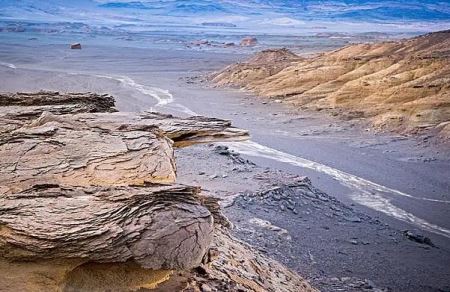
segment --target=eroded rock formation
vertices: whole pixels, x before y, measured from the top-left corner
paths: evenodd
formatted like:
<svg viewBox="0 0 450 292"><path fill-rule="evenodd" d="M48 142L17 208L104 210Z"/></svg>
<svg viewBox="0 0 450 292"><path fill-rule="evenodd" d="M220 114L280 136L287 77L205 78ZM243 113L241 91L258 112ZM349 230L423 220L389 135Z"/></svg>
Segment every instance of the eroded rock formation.
<svg viewBox="0 0 450 292"><path fill-rule="evenodd" d="M328 109L347 118L367 118L376 128L406 132L415 132L423 130L438 131L450 120L450 54L448 49L450 45L450 31L441 31L401 41L350 45L341 49L305 58L300 58L285 50L269 50L258 54L247 62L229 66L222 71L212 75L211 79L219 85L229 85L243 87L263 96L275 98L298 107L307 107L315 109ZM440 136L447 136L445 130Z"/></svg>
<svg viewBox="0 0 450 292"><path fill-rule="evenodd" d="M56 106L63 106L55 109L61 113L94 112L112 112L116 111L114 98L106 94L101 95L93 93L63 93L47 91L43 91L35 93L0 93L0 106L4 107L5 106L10 107L14 106L31 107L35 106L38 107L53 106L47 109L49 111Z"/></svg>
<svg viewBox="0 0 450 292"><path fill-rule="evenodd" d="M1 135L0 155L5 158L0 161L0 188L9 189L3 192L15 192L30 188L36 184L57 184L75 186L88 186L93 185L102 186L140 184L147 182L160 183L175 182L176 172L172 146L172 142L156 127L137 126L109 128L102 128L91 126L75 121L68 116L55 116L51 114L44 113L41 117L27 125L8 133Z"/></svg>
<svg viewBox="0 0 450 292"><path fill-rule="evenodd" d="M211 213L197 200L198 188L179 185L155 185L128 187L78 187L51 185L35 185L27 190L11 194L0 194L0 207L1 245L0 254L4 259L23 260L77 259L87 262L106 263L132 261L147 269L181 270L194 267L199 264L210 242L213 230Z"/></svg>
<svg viewBox="0 0 450 292"><path fill-rule="evenodd" d="M226 120L199 116L184 118L175 117L171 115L153 112L131 113L125 113L120 112L111 114L78 114L73 116L74 120L88 125L92 127L107 129L126 127L156 127L162 131L165 135L173 141L175 147L182 147L200 143L206 143L218 141L226 141L231 140L235 141L248 139L248 132L231 126L231 122Z"/></svg>
<svg viewBox="0 0 450 292"><path fill-rule="evenodd" d="M197 143L248 139L247 131L232 127L228 121L203 117L180 118L152 112L136 113L115 112L114 101L110 96L90 94L65 94L43 92L35 94L0 94L0 216L0 291L63 291L67 292L108 291L184 291L315 291L306 281L278 263L232 237L225 228L231 223L221 214L217 199L200 193L200 188L176 184L176 167L173 147L182 147Z"/></svg>
<svg viewBox="0 0 450 292"><path fill-rule="evenodd" d="M1 121L0 142L0 270L0 291L78 291L82 289L104 291L108 287L118 291L135 290L141 287L150 287L167 278L171 270L185 270L199 265L213 237L213 216L199 197L199 188L175 184L176 172L172 144L185 145L223 139L245 139L249 133L234 128L226 121L199 117L184 119L153 113L136 114L130 113L116 113L112 97L92 94L65 94L41 92L37 94L5 94L0 96ZM132 274L124 278L126 271Z"/></svg>
<svg viewBox="0 0 450 292"><path fill-rule="evenodd" d="M0 133L11 132L27 124L27 128L41 126L47 123L60 123L76 125L76 127L87 127L94 130L117 131L137 130L156 131L161 130L163 135L171 139L176 147L186 146L198 143L205 143L217 141L238 140L248 139L248 132L231 126L231 122L226 120L197 116L186 118L180 118L170 115L153 112L143 112L139 113L127 112L116 112L113 98L106 95L88 94L60 94L56 92L42 92L33 94L24 93L8 94L0 94ZM63 100L67 100L67 104L63 104ZM8 97L13 101L8 103Z"/></svg>

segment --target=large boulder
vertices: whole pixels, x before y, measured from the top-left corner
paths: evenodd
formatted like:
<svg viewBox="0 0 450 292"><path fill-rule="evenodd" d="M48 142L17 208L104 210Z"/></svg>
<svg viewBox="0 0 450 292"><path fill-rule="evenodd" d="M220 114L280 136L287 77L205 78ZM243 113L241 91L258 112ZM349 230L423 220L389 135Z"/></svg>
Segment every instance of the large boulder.
<svg viewBox="0 0 450 292"><path fill-rule="evenodd" d="M153 185L137 187L73 187L46 184L34 186L26 190L12 194L0 193L0 256L10 260L22 260L33 261L53 259L79 259L85 262L91 261L105 263L132 261L147 269L184 269L191 268L199 264L210 242L213 229L211 213L197 200L198 188L179 185Z"/></svg>
<svg viewBox="0 0 450 292"><path fill-rule="evenodd" d="M153 288L159 283L168 279L173 270L185 270L199 265L210 243L213 231L212 216L206 207L202 206L197 198L198 188L179 185L156 185L136 187L75 187L52 185L36 185L31 188L14 194L0 194L0 291L134 291L140 288Z"/></svg>

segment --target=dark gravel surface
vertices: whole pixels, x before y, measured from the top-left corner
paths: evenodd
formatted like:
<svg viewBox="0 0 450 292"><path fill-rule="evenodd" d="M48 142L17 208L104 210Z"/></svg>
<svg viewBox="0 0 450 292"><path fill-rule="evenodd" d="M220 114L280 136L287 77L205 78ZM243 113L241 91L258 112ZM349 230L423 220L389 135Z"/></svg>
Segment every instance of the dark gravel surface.
<svg viewBox="0 0 450 292"><path fill-rule="evenodd" d="M179 176L182 181L198 181L210 194L223 198L223 209L225 214L234 225L233 231L236 236L295 270L322 291L450 291L450 249L446 246L434 246L434 242L416 230L401 230L367 214L356 205L346 204L314 187L308 179L282 171L260 167L228 151L224 148L210 145L178 150L177 155L179 170ZM194 159L203 163L194 167L191 163Z"/></svg>

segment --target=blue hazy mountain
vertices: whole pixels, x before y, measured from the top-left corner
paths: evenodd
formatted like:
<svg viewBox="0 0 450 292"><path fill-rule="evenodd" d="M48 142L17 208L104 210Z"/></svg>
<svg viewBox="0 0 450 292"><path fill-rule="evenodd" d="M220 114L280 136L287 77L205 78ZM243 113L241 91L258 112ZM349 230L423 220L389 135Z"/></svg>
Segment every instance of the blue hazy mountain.
<svg viewBox="0 0 450 292"><path fill-rule="evenodd" d="M173 23L190 25L206 22L230 23L257 27L263 25L294 26L301 23L318 21L331 22L335 21L373 23L450 23L450 1L411 0L407 1L381 0L370 1L364 0L335 0L331 1L311 0L167 0L79 0L75 1L69 0L0 0L0 20L44 21L48 22L55 21L78 22L101 25L118 25L122 26L155 23Z"/></svg>
<svg viewBox="0 0 450 292"><path fill-rule="evenodd" d="M306 17L321 19L329 17L350 20L403 20L414 20L431 21L450 20L450 1L419 1L415 0L407 1L376 1L352 0L333 1L301 0L269 1L265 0L241 1L237 0L233 1L183 0L161 1L135 1L131 2L125 1L106 1L98 6L105 8L120 8L143 9L155 8L164 9L167 13L190 14L198 14L211 13L244 15L250 13L259 15L270 12L283 13L287 16Z"/></svg>
<svg viewBox="0 0 450 292"><path fill-rule="evenodd" d="M109 2L111 3L107 3L99 5L99 7L106 8L126 9L150 9L152 8L148 6L141 2Z"/></svg>
<svg viewBox="0 0 450 292"><path fill-rule="evenodd" d="M193 14L213 13L242 15L250 12L259 13L270 12L285 13L291 15L305 15L318 18L325 17L334 17L359 20L363 18L376 19L397 19L402 20L409 19L429 21L434 20L450 20L450 1L423 1L413 0L409 1L377 0L373 1L359 0L340 0L330 1L308 0L258 0L243 1L235 0L220 0L216 1L204 0L170 0L166 1L156 0L133 1L121 0L79 0L75 1L67 0L40 1L36 0L0 0L2 15L6 8L9 12L15 8L19 10L54 13L70 8L93 9L98 8L106 10L149 10L158 9L162 12Z"/></svg>

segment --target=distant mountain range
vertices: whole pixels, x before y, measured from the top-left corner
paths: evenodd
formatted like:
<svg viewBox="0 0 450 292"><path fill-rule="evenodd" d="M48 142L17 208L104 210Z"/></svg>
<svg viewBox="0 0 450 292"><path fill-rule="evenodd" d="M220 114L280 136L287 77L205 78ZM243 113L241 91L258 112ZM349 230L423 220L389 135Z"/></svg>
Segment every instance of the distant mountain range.
<svg viewBox="0 0 450 292"><path fill-rule="evenodd" d="M133 1L127 0L79 0L75 1L67 0L42 1L34 0L0 0L0 20L53 21L71 21L110 26L122 25L171 24L200 24L206 22L228 23L239 26L294 26L316 21L321 22L333 22L337 21L346 22L383 23L450 23L450 1L411 0L407 1L379 0L372 1L364 0L337 0L331 1L309 0L213 0L170 0L166 1L156 0Z"/></svg>
<svg viewBox="0 0 450 292"><path fill-rule="evenodd" d="M168 14L179 14L183 15L212 13L219 14L249 15L261 15L274 12L301 19L305 17L317 19L325 19L334 18L339 19L364 21L371 20L376 21L380 20L403 21L413 20L414 21L431 21L450 20L450 1L419 1L415 0L409 1L386 1L380 0L376 1L354 0L321 1L317 0L299 0L295 1L291 0L277 0L273 1L267 0L256 0L250 1L228 0L215 1L205 0L189 0L155 1L154 0L138 1L97 0L100 2L99 7L105 8L128 9L160 10Z"/></svg>

